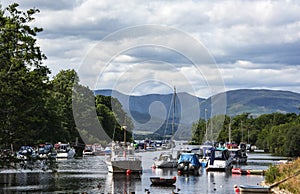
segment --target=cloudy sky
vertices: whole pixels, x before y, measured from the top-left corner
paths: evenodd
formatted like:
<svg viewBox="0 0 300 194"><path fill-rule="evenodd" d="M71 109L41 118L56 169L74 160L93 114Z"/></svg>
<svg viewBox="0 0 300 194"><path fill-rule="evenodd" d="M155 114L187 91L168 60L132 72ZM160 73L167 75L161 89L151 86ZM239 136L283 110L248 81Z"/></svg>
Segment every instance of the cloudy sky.
<svg viewBox="0 0 300 194"><path fill-rule="evenodd" d="M245 88L251 89L258 88L295 91L300 93L300 2L295 0L261 1L243 0L221 1L201 0L197 1L167 0L142 1L138 0L127 1L119 0L112 1L96 0L18 0L21 9L37 8L41 11L36 16L35 26L41 27L45 30L38 35L38 43L48 59L44 63L52 70L52 77L62 69L76 69L80 77L81 83L88 86L92 89L116 89L122 92L131 94L170 93L174 85L179 92L185 92L202 97L208 97L221 91ZM7 6L8 1L1 0L2 5Z"/></svg>

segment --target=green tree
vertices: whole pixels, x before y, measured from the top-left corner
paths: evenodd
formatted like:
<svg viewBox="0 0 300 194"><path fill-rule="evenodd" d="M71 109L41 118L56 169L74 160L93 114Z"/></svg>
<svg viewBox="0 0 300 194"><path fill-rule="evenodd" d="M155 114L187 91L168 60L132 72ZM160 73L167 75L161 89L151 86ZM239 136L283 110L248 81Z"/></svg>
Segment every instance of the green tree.
<svg viewBox="0 0 300 194"><path fill-rule="evenodd" d="M33 15L40 11L34 8L24 12L18 10L18 4L14 3L6 8L0 10L0 60L1 64L0 75L0 87L1 91L0 96L0 145L5 146L11 143L18 147L22 144L32 144L37 137L38 132L46 127L46 121L43 116L47 110L45 108L45 97L47 88L48 76L50 72L48 68L42 65L42 61L46 58L37 45L35 37L43 29L35 27L28 26L34 19Z"/></svg>
<svg viewBox="0 0 300 194"><path fill-rule="evenodd" d="M206 127L206 121L203 119L199 119L197 123L193 123L192 126L192 144L197 144L195 145L199 144L197 145L204 143L205 139Z"/></svg>
<svg viewBox="0 0 300 194"><path fill-rule="evenodd" d="M80 137L77 130L73 115L72 106L72 90L74 85L78 85L79 79L77 73L73 70L61 70L53 79L51 82L52 90L52 95L54 100L56 104L55 107L56 107L55 114L59 119L51 122L57 122L58 128L53 130L54 134L56 140L68 142L74 142L76 137Z"/></svg>

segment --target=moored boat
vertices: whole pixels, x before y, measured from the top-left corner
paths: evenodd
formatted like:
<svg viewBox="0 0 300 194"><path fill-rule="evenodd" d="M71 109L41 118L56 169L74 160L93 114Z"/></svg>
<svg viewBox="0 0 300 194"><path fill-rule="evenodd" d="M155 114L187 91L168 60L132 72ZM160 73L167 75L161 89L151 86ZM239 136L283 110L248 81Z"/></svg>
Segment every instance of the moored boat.
<svg viewBox="0 0 300 194"><path fill-rule="evenodd" d="M56 149L57 154L56 158L73 158L75 155L75 149L70 146L71 145L67 143L63 143L59 142L58 143L54 145L55 151Z"/></svg>
<svg viewBox="0 0 300 194"><path fill-rule="evenodd" d="M228 149L228 150L230 154L231 159L232 157L232 162L235 164L246 164L247 162L248 154L247 156L246 150L243 150L239 148L234 148L236 149Z"/></svg>
<svg viewBox="0 0 300 194"><path fill-rule="evenodd" d="M232 159L230 156L227 148L212 148L211 150L211 154L208 160L206 170L209 171L213 170L220 171L224 171L228 170L232 168Z"/></svg>
<svg viewBox="0 0 300 194"><path fill-rule="evenodd" d="M95 155L95 146L91 144L86 144L84 149L82 153L84 157L85 156L90 156Z"/></svg>
<svg viewBox="0 0 300 194"><path fill-rule="evenodd" d="M239 188L240 188L240 192L243 193L250 193L248 194L253 193L271 193L271 187L269 186L263 186L255 185L257 186L249 185L240 185Z"/></svg>
<svg viewBox="0 0 300 194"><path fill-rule="evenodd" d="M199 173L199 169L201 166L201 165L197 156L193 153L181 153L179 158L178 161L177 168L179 173L184 174L191 174L198 175Z"/></svg>
<svg viewBox="0 0 300 194"><path fill-rule="evenodd" d="M112 146L111 151L111 155L110 155L106 158L106 162L108 169L109 172L114 173L142 173L142 160L141 156L139 156L135 155L134 151L134 147L129 146L125 148L117 145L113 143Z"/></svg>
<svg viewBox="0 0 300 194"><path fill-rule="evenodd" d="M153 167L160 168L176 168L177 166L177 160L178 162L177 158L174 158L172 153L170 152L164 152L160 154L159 158L155 160L153 165L155 166Z"/></svg>
<svg viewBox="0 0 300 194"><path fill-rule="evenodd" d="M171 178L155 177L150 177L150 182L151 180L152 185L167 186L171 186L171 185L175 184L176 180L176 176L175 176Z"/></svg>
<svg viewBox="0 0 300 194"><path fill-rule="evenodd" d="M57 153L54 148L52 144L50 143L45 143L43 144L39 144L38 147L38 157L42 159L55 159L57 157Z"/></svg>
<svg viewBox="0 0 300 194"><path fill-rule="evenodd" d="M232 168L232 174L245 175L264 175L265 171L263 170L246 169L236 168Z"/></svg>

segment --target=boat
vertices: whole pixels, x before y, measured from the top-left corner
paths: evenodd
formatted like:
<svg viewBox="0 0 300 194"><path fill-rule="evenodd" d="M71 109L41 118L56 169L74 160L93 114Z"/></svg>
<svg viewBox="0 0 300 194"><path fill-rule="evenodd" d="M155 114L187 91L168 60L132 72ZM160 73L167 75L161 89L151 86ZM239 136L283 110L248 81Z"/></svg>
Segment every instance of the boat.
<svg viewBox="0 0 300 194"><path fill-rule="evenodd" d="M123 145L122 147L114 143L112 143L111 154L106 157L106 163L108 168L108 172L113 173L124 173L128 174L133 173L142 173L142 160L141 156L135 155L135 148L132 146Z"/></svg>
<svg viewBox="0 0 300 194"><path fill-rule="evenodd" d="M236 149L228 149L228 150L230 154L230 156L232 159L233 164L246 164L247 162L248 154L247 156L246 150L243 150L239 148L234 148Z"/></svg>
<svg viewBox="0 0 300 194"><path fill-rule="evenodd" d="M57 153L56 158L73 158L75 155L75 149L71 147L69 143L64 143L58 142L58 143L54 145L54 147Z"/></svg>
<svg viewBox="0 0 300 194"><path fill-rule="evenodd" d="M171 150L170 152L165 152L161 153L159 157L154 162L153 166L156 168L176 168L177 166L178 158L173 156L173 151L174 145L173 136L174 128L175 122L174 124L175 118L176 98L176 89L174 86L174 92L172 100L173 103L170 104L173 104L172 127L172 137L170 142L170 146Z"/></svg>
<svg viewBox="0 0 300 194"><path fill-rule="evenodd" d="M82 153L84 157L85 156L91 156L95 155L95 146L91 144L86 144L84 149Z"/></svg>
<svg viewBox="0 0 300 194"><path fill-rule="evenodd" d="M181 153L179 158L178 161L177 165L177 169L180 174L191 174L198 175L199 173L199 169L201 166L201 165L197 156L193 153Z"/></svg>
<svg viewBox="0 0 300 194"><path fill-rule="evenodd" d="M208 144L202 144L204 145L200 145L200 149L202 153L200 156L202 158L199 158L199 160L201 164L202 168L206 168L208 163L208 159L209 159L211 152L211 150L213 146Z"/></svg>
<svg viewBox="0 0 300 194"><path fill-rule="evenodd" d="M177 166L177 160L178 162L177 158L173 157L173 154L169 152L165 152L161 153L158 159L154 161L154 167L157 168L176 168Z"/></svg>
<svg viewBox="0 0 300 194"><path fill-rule="evenodd" d="M45 143L43 144L39 144L38 147L38 157L41 159L55 159L57 157L57 153L54 148L52 144L50 143Z"/></svg>
<svg viewBox="0 0 300 194"><path fill-rule="evenodd" d="M152 185L165 186L173 186L171 185L175 184L176 180L176 176L175 176L171 178L154 177L150 177L150 182L151 180Z"/></svg>
<svg viewBox="0 0 300 194"><path fill-rule="evenodd" d="M232 159L227 148L212 148L211 150L211 154L208 160L206 170L209 171L213 170L220 171L224 171L228 170L232 168Z"/></svg>
<svg viewBox="0 0 300 194"><path fill-rule="evenodd" d="M271 193L271 187L269 186L264 186L254 185L256 186L250 185L239 185L240 191L240 193Z"/></svg>
<svg viewBox="0 0 300 194"><path fill-rule="evenodd" d="M247 175L264 175L265 171L266 170L260 170L256 169L258 170L250 169L246 169L236 168L232 168L232 174Z"/></svg>
<svg viewBox="0 0 300 194"><path fill-rule="evenodd" d="M21 147L17 153L17 159L22 160L30 160L35 159L39 156L38 155L36 151L33 147L29 146L21 146Z"/></svg>

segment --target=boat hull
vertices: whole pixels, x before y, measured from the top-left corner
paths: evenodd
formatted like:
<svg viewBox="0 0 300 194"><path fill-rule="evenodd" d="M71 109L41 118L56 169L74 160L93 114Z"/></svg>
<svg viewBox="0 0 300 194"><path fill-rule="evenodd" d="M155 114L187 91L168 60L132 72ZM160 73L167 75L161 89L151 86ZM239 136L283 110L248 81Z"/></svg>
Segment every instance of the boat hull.
<svg viewBox="0 0 300 194"><path fill-rule="evenodd" d="M243 185L238 186L240 187L240 192L243 193L257 193L255 194L260 193L262 194L267 193L271 193L271 188L266 186L259 186Z"/></svg>
<svg viewBox="0 0 300 194"><path fill-rule="evenodd" d="M142 173L142 161L140 160L119 160L117 161L106 161L107 166L110 173L128 173L129 170L130 172L131 173Z"/></svg>
<svg viewBox="0 0 300 194"><path fill-rule="evenodd" d="M176 181L176 177L170 178L166 178L154 177L150 177L150 182L151 180L152 185L165 186L169 186L173 185Z"/></svg>
<svg viewBox="0 0 300 194"><path fill-rule="evenodd" d="M156 168L176 168L177 166L177 160L172 160L174 161L155 161L154 164Z"/></svg>

